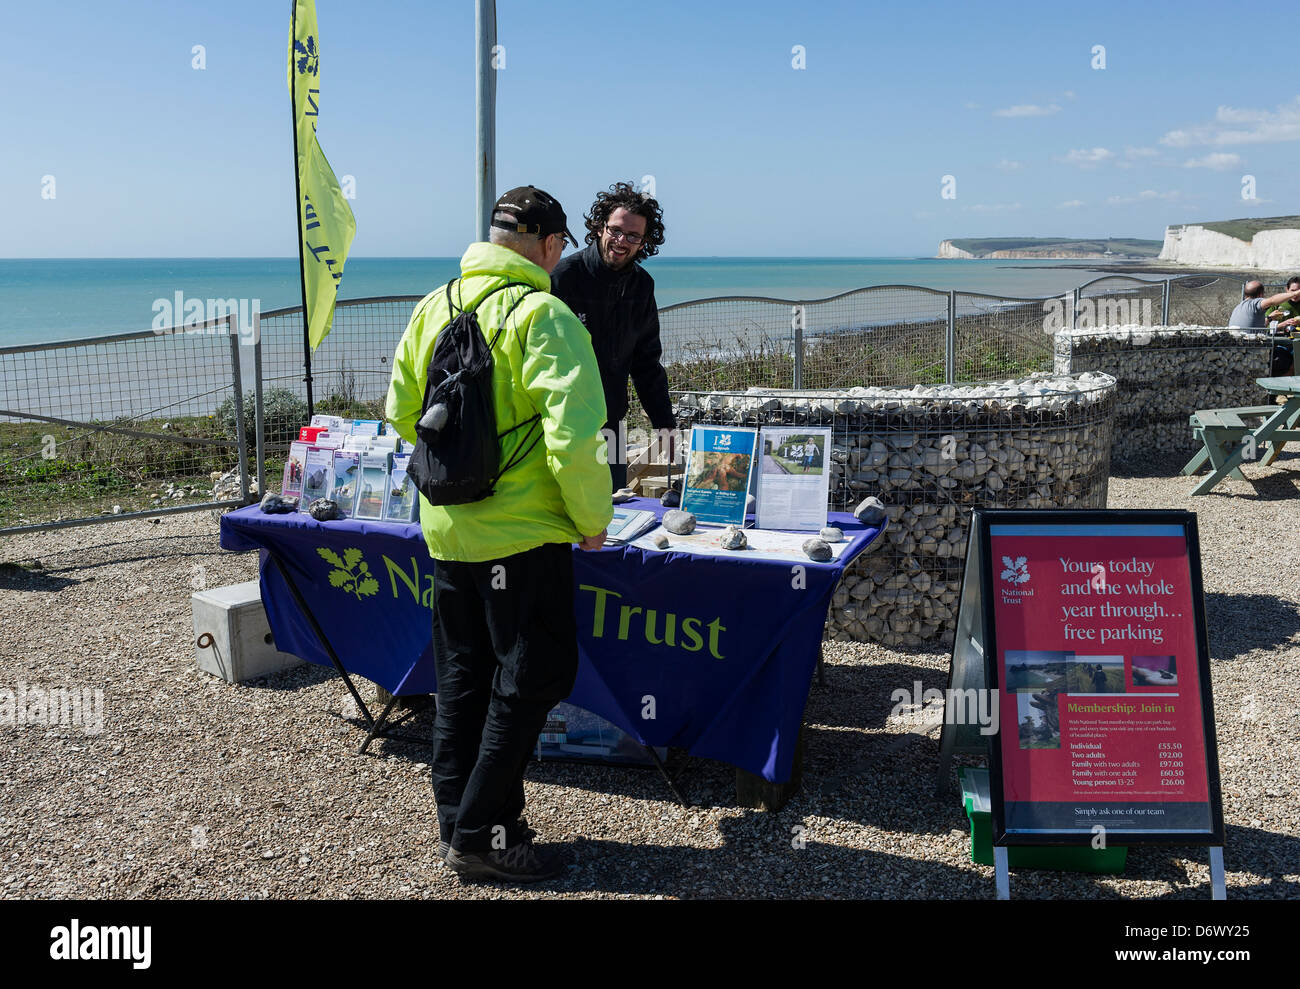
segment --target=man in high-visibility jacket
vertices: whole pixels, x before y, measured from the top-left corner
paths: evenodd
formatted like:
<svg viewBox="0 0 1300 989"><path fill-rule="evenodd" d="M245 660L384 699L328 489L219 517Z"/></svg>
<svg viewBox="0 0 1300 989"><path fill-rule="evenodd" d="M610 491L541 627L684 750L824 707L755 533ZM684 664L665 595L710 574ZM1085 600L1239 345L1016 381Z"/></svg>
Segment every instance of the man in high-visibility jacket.
<svg viewBox="0 0 1300 989"><path fill-rule="evenodd" d="M475 503L440 507L421 497L421 527L434 560L433 642L438 684L432 775L440 828L440 849L449 867L463 876L530 882L556 876L565 868L559 858L536 848L524 818L523 771L551 708L571 693L578 667L572 545L599 550L612 517L606 444L601 431L607 418L602 385L589 334L565 304L550 294L550 275L571 236L560 203L530 185L506 192L494 207L490 243L472 243L461 260L461 279L451 290L476 316L489 341L505 325L492 350L494 402L503 464L518 461L500 477L493 494ZM396 351L386 411L399 436L414 444L423 403L429 363L438 334L450 322L446 290L438 288L418 304ZM530 429L509 428L539 416Z"/></svg>

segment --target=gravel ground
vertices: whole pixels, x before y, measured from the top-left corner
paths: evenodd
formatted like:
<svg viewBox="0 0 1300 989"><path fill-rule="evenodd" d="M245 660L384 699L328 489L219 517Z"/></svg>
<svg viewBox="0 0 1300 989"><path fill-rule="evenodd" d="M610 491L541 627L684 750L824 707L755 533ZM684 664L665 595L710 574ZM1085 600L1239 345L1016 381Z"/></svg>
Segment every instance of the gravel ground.
<svg viewBox="0 0 1300 989"><path fill-rule="evenodd" d="M231 686L200 672L195 664L189 598L195 586L219 586L256 577L256 555L220 552L214 512L11 537L0 541L0 687L42 684L104 689L104 731L0 725L0 898L230 898L715 898L720 897L993 898L992 868L970 864L968 831L958 797L933 796L938 732L889 718L895 688L946 687L947 652L897 652L868 644L827 643L827 685L812 690L803 791L777 814L735 808L733 770L693 759L684 784L696 807L679 808L653 771L532 763L527 772L528 817L542 838L567 849L573 863L566 878L529 889L463 883L436 858L437 829L425 747L382 740L363 758L352 754L363 737L344 686L330 671L306 666L245 686ZM1225 855L1231 898L1300 897L1300 822L1296 815L1300 713L1300 457L1249 470L1257 483L1227 482L1208 497L1191 499L1191 479L1171 476L1113 478L1111 508L1189 508L1199 513L1227 839ZM1131 849L1125 876L1103 877L1023 870L1012 875L1015 898L1209 898L1208 856L1203 848Z"/></svg>

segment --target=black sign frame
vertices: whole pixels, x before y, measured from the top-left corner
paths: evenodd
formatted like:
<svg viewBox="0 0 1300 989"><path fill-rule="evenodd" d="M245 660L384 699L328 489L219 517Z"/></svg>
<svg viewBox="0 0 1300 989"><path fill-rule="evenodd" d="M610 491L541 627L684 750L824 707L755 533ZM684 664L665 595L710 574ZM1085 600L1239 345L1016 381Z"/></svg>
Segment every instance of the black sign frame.
<svg viewBox="0 0 1300 989"><path fill-rule="evenodd" d="M1183 529L1187 547L1201 702L1208 796L1211 824L1209 830L1197 832L1106 827L1106 843L1121 846L1145 844L1156 845L1223 846L1225 833L1220 788L1220 781L1198 531L1195 513L1179 510L1024 510L976 508L972 513L970 538L977 539L982 549L978 576L982 609L984 674L987 689L999 690L997 630L994 618L994 580L990 537L992 525L1175 525ZM998 846L1086 846L1092 844L1093 834L1077 832L1008 833L1006 829L1001 734L1005 727L1000 724L998 733L990 737L989 756L993 845ZM971 579L969 563L962 582Z"/></svg>

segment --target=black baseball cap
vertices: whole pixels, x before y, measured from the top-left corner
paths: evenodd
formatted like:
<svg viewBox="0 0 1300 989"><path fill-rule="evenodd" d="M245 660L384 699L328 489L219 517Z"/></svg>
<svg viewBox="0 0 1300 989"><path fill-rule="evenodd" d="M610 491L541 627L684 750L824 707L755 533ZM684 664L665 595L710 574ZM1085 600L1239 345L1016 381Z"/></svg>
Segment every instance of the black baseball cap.
<svg viewBox="0 0 1300 989"><path fill-rule="evenodd" d="M544 191L530 185L515 188L503 194L497 201L493 209L494 216L490 223L494 227L521 233L530 233L542 236L563 232L570 243L576 248L579 244L567 227L567 217L559 201ZM495 214L501 212L508 213L515 217L515 223L496 219Z"/></svg>

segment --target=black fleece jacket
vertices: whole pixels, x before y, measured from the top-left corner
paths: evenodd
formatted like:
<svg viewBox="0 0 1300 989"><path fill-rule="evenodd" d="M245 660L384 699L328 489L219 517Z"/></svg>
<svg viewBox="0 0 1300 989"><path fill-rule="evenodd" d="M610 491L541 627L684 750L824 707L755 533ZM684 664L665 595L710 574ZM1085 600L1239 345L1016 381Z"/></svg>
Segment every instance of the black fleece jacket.
<svg viewBox="0 0 1300 989"><path fill-rule="evenodd" d="M627 383L630 376L653 429L676 428L666 374L661 362L662 351L653 279L636 261L616 272L601 261L598 244L593 243L583 250L561 260L552 273L552 293L568 305L589 331L601 374L609 422L613 424L624 418L628 410Z"/></svg>

